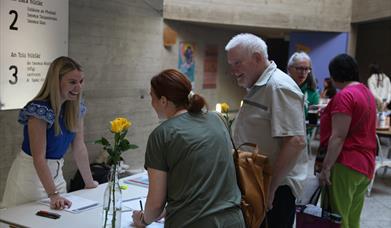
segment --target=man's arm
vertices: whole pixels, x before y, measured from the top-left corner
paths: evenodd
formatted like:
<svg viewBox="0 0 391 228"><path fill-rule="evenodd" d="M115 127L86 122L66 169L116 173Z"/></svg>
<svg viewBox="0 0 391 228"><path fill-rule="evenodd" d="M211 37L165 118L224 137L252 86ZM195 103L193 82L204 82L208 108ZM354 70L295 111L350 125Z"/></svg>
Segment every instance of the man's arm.
<svg viewBox="0 0 391 228"><path fill-rule="evenodd" d="M289 136L282 138L282 146L277 156L274 164L272 168L272 178L271 183L269 189L268 204L268 208L271 209L274 198L274 195L276 190L283 180L292 169L295 165L298 158L306 145L306 140L305 136Z"/></svg>

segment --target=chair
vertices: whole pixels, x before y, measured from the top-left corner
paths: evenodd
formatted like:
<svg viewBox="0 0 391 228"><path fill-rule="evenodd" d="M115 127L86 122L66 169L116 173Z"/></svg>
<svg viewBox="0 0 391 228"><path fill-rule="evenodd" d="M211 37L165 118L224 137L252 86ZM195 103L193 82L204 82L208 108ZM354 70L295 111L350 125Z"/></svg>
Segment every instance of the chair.
<svg viewBox="0 0 391 228"><path fill-rule="evenodd" d="M383 173L384 176L387 170L387 166L391 168L391 159L384 156L381 146L380 141L378 136L376 136L377 144L377 154L375 163L375 167L373 179L371 181L368 187L368 191L367 194L369 197L373 186L374 180L376 176L376 173L378 169L384 167L385 169Z"/></svg>

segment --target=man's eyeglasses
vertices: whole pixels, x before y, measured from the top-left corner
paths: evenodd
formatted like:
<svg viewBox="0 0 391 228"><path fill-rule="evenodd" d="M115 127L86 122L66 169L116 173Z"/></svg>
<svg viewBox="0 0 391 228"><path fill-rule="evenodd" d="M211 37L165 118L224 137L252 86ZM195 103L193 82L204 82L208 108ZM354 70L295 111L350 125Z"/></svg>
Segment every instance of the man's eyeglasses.
<svg viewBox="0 0 391 228"><path fill-rule="evenodd" d="M311 68L309 67L295 67L294 66L295 70L299 71L310 72L311 70Z"/></svg>

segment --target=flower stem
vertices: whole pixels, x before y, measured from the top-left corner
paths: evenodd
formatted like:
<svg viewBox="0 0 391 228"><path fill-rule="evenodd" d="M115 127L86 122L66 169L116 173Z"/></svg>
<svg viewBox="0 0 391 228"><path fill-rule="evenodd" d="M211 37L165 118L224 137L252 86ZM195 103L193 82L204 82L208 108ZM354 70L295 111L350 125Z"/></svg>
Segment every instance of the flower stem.
<svg viewBox="0 0 391 228"><path fill-rule="evenodd" d="M109 196L107 208L105 211L105 217L104 226L102 227L106 227L107 223L108 215L110 209L111 199L111 194L110 185L109 187ZM109 182L108 184L110 184Z"/></svg>
<svg viewBox="0 0 391 228"><path fill-rule="evenodd" d="M232 137L232 132L231 123L228 114L228 112L227 112L223 114L223 118L224 117L227 128L230 138L233 148L235 152L238 152Z"/></svg>
<svg viewBox="0 0 391 228"><path fill-rule="evenodd" d="M113 207L112 224L112 228L115 228L116 214L117 213L115 203L116 203L115 198L115 190L117 178L116 177L116 173L117 165L116 163L112 166L114 166L112 176L113 180L112 181L112 185L113 201Z"/></svg>

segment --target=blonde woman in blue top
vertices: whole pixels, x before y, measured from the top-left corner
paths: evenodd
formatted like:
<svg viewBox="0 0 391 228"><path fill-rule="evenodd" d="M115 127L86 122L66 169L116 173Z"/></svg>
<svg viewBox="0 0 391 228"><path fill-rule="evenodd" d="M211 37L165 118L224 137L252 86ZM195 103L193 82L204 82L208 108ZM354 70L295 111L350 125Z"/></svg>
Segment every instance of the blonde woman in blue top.
<svg viewBox="0 0 391 228"><path fill-rule="evenodd" d="M50 206L54 209L62 209L71 206L71 202L65 198L61 194L66 192L66 184L62 174L63 158L70 144L73 153L73 157L82 175L86 188L95 188L99 184L93 180L89 166L88 154L83 135L83 117L87 108L80 102L84 78L80 65L69 57L59 57L53 61L49 68L45 81L38 95L20 111L18 121L24 126L23 133L24 137L21 150L12 165L8 175L6 187L0 207L8 207L17 205L47 197L50 197Z"/></svg>

